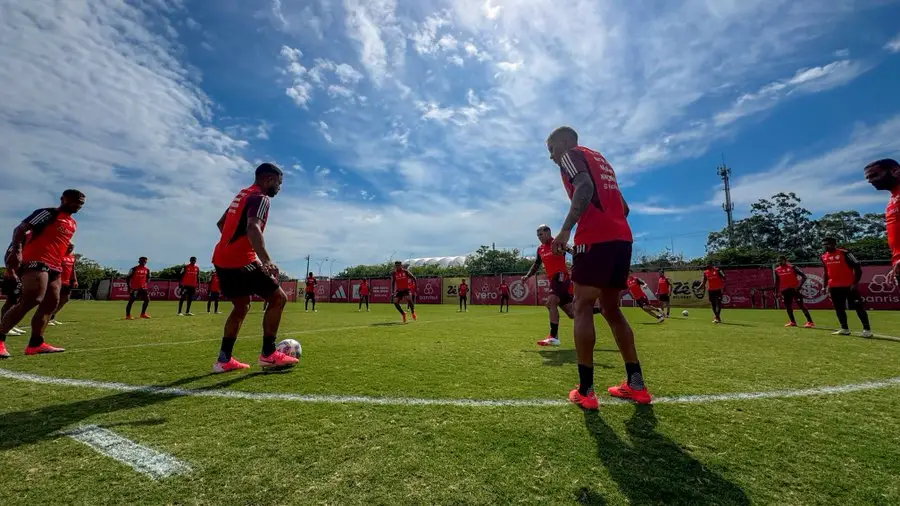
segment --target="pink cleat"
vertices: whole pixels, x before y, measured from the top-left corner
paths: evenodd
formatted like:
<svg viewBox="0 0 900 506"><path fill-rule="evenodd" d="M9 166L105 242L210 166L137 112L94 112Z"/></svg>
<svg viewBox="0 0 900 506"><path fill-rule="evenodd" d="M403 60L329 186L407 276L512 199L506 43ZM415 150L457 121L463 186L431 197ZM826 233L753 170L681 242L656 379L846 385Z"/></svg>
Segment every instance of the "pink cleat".
<svg viewBox="0 0 900 506"><path fill-rule="evenodd" d="M239 362L233 357L227 362L221 362L217 361L214 365L213 369L213 373L223 373L238 370L251 368L249 364Z"/></svg>
<svg viewBox="0 0 900 506"><path fill-rule="evenodd" d="M286 367L290 367L296 365L299 361L299 360L283 353L278 350L267 356L260 355L258 362L259 365L264 368L271 368L275 367L279 368Z"/></svg>
<svg viewBox="0 0 900 506"><path fill-rule="evenodd" d="M11 355L8 352L6 348L5 342L0 342L0 359L3 359L10 358Z"/></svg>
<svg viewBox="0 0 900 506"><path fill-rule="evenodd" d="M556 338L549 336L544 339L537 342L538 346L546 347L551 346L559 346L560 342L558 338Z"/></svg>
<svg viewBox="0 0 900 506"><path fill-rule="evenodd" d="M45 354L65 352L65 349L55 347L45 342L39 346L35 347L26 347L25 351L25 355L32 355Z"/></svg>
<svg viewBox="0 0 900 506"><path fill-rule="evenodd" d="M816 327L816 325L812 322L808 322L804 325L804 329L805 328L811 329Z"/></svg>
<svg viewBox="0 0 900 506"><path fill-rule="evenodd" d="M576 388L570 391L569 398L570 402L577 405L583 409L592 411L599 409L599 402L592 388L587 395L581 395L577 385Z"/></svg>
<svg viewBox="0 0 900 506"><path fill-rule="evenodd" d="M797 326L796 322L790 322L786 324L785 323L784 327L797 327Z"/></svg>

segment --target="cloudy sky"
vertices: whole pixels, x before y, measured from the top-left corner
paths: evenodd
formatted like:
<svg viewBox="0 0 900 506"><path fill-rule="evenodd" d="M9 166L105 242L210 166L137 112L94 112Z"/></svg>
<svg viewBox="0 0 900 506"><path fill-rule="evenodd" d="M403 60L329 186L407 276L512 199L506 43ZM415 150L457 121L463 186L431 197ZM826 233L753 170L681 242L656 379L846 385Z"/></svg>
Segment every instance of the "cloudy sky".
<svg viewBox="0 0 900 506"><path fill-rule="evenodd" d="M324 274L346 265L400 258L465 254L484 244L531 249L537 224L560 226L568 206L556 167L547 158L544 138L563 123L579 130L583 144L603 152L613 163L632 208L637 249L652 253L671 246L690 255L703 254L706 232L723 227L720 185L714 170L724 154L735 175L734 194L739 217L753 200L781 191L796 191L816 214L838 209L882 210L886 198L864 185L860 169L872 157L900 156L900 2L883 0L687 0L626 2L599 0L254 0L0 0L0 227L9 231L34 208L54 205L62 189L76 186L88 195L76 240L82 254L124 269L146 254L155 268L181 262L193 254L207 264L217 237L216 221L236 191L252 182L251 171L259 161L274 161L286 170L283 192L273 201L267 238L274 257L290 273L301 274L307 254Z"/></svg>

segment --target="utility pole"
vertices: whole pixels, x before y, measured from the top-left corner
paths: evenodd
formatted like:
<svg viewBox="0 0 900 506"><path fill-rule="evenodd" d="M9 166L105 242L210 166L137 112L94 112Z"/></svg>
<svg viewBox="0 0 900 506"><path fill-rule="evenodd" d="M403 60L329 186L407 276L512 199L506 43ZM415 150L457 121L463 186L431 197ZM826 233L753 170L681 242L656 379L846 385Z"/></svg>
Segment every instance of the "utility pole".
<svg viewBox="0 0 900 506"><path fill-rule="evenodd" d="M722 165L717 168L717 173L723 180L725 192L725 201L723 208L726 213L727 219L727 229L729 244L730 247L735 248L733 224L734 226L733 215L734 205L731 199L731 193L730 182L731 170L725 163L724 154L722 157Z"/></svg>
<svg viewBox="0 0 900 506"><path fill-rule="evenodd" d="M306 270L304 274L304 279L308 273L310 272L310 262L311 258L308 254L305 258L307 263L306 264Z"/></svg>

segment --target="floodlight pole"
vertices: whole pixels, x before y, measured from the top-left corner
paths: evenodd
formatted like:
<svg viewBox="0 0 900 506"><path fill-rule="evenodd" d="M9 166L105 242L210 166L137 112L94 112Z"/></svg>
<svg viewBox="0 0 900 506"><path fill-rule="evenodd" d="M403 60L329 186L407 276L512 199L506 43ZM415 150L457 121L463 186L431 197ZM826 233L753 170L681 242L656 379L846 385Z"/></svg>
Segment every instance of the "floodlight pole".
<svg viewBox="0 0 900 506"><path fill-rule="evenodd" d="M723 154L723 162L721 166L717 167L717 173L723 180L725 192L725 202L723 205L723 209L726 213L727 219L727 231L730 248L735 248L734 237L734 224L733 215L734 205L731 198L730 178L731 174L731 169L725 165L724 156Z"/></svg>

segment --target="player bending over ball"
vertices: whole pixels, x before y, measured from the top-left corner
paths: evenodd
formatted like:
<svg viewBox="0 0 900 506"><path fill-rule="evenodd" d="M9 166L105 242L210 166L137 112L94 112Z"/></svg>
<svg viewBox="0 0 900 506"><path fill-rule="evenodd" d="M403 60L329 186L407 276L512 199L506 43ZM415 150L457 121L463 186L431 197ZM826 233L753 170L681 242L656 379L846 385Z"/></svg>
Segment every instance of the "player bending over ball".
<svg viewBox="0 0 900 506"><path fill-rule="evenodd" d="M22 290L19 302L7 311L0 322L0 358L10 357L5 344L6 336L32 309L36 309L31 320L31 336L25 351L26 355L61 352L65 349L53 347L44 341L44 331L52 314L58 307L62 283L62 263L77 228L77 223L73 217L85 204L85 195L78 190L70 189L62 193L59 207L36 210L15 228L12 241L5 259L7 270L15 277L17 271L21 273Z"/></svg>
<svg viewBox="0 0 900 506"><path fill-rule="evenodd" d="M538 238L541 243L537 250L534 262L527 274L520 280L524 283L538 272L539 268L543 265L550 284L551 293L547 299L546 306L549 312L549 318L550 334L544 339L536 343L540 346L559 346L558 331L560 318L559 311L560 307L570 319L574 318L573 306L572 304L573 298L570 294L571 281L568 268L566 264L565 252L558 254L553 252L551 245L554 239L549 225L540 225L536 232Z"/></svg>
<svg viewBox="0 0 900 506"><path fill-rule="evenodd" d="M651 396L645 385L634 341L634 334L620 308L620 292L628 287L626 283L631 261L633 235L627 220L629 209L618 187L614 170L601 154L579 145L577 133L570 127L560 127L546 139L550 157L559 167L563 184L571 201L570 210L559 232L551 244L553 253L561 254L566 251L572 228L577 224L572 271L575 301L574 308L574 336L578 359L579 385L568 394L570 401L586 409L598 409L598 401L594 392L594 377L593 356L596 340L593 313L594 302L598 300L625 363L626 379L620 384L609 388L608 392L615 397L631 399L639 403L651 403Z"/></svg>
<svg viewBox="0 0 900 506"><path fill-rule="evenodd" d="M226 321L219 356L212 370L217 373L249 368L248 364L239 362L232 354L242 324L249 310L251 295L257 295L269 303L263 317L263 342L258 364L264 368L294 366L299 360L276 350L277 335L287 297L278 282L279 269L268 254L263 233L267 222L271 199L277 195L282 185L283 175L281 169L270 163L263 163L256 168L254 184L240 191L217 223L222 236L213 253L213 263L221 285L222 293L232 301L233 309Z"/></svg>
<svg viewBox="0 0 900 506"><path fill-rule="evenodd" d="M656 319L659 324L665 321L665 314L662 309L652 306L644 290L647 285L643 280L633 275L632 271L630 271L626 282L629 293L637 306L641 308L642 310Z"/></svg>

